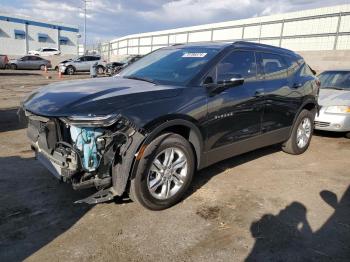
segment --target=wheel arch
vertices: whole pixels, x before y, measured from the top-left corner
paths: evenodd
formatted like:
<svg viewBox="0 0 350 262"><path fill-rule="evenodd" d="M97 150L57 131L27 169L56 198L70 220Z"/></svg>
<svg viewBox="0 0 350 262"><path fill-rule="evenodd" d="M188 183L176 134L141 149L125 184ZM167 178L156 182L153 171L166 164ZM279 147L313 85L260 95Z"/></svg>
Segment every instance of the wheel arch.
<svg viewBox="0 0 350 262"><path fill-rule="evenodd" d="M68 68L71 67L75 70L73 71L76 72L77 71L75 66L70 64L70 65L67 66L66 70L66 72Z"/></svg>
<svg viewBox="0 0 350 262"><path fill-rule="evenodd" d="M299 115L302 111L302 110L307 109L305 110L311 111L315 110L315 113L318 113L319 109L319 108L318 104L316 100L311 98L307 98L300 107L296 115L294 116L292 128L291 128L289 136L290 136L296 121Z"/></svg>
<svg viewBox="0 0 350 262"><path fill-rule="evenodd" d="M166 118L155 120L146 125L145 126L145 130L149 130L149 133L145 139L140 147L136 161L133 165L131 174L134 175L137 167L138 161L142 156L144 150L147 146L153 139L161 134L167 132L171 132L183 136L190 143L195 155L196 165L197 169L199 169L203 161L202 157L203 147L203 135L199 128L195 122L195 120L187 116L173 115L175 116L169 116Z"/></svg>

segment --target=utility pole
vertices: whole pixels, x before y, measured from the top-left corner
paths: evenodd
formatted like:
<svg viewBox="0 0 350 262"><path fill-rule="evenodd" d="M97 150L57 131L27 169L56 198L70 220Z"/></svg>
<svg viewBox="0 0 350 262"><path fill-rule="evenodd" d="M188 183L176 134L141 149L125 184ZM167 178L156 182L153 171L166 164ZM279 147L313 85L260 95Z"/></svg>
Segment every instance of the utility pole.
<svg viewBox="0 0 350 262"><path fill-rule="evenodd" d="M84 12L84 53L86 53L86 44L87 40L86 35L86 22L87 8L87 4L88 0L83 0L84 4L84 10L83 8Z"/></svg>

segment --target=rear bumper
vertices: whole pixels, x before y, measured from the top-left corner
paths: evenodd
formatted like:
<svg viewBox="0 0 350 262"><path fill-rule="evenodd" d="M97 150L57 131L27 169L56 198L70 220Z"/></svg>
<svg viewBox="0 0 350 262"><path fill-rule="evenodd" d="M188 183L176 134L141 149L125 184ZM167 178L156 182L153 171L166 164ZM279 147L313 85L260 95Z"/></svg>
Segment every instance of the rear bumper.
<svg viewBox="0 0 350 262"><path fill-rule="evenodd" d="M315 129L320 130L330 131L343 132L349 132L350 130L350 114L333 114L327 113L325 112L325 108L321 108L321 109L318 116L316 116L315 121Z"/></svg>

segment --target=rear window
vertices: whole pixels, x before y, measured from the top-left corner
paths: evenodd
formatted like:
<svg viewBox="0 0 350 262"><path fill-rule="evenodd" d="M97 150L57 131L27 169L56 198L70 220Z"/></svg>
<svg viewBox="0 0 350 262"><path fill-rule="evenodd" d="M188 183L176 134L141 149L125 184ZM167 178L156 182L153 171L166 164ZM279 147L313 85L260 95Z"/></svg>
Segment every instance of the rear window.
<svg viewBox="0 0 350 262"><path fill-rule="evenodd" d="M264 53L258 52L259 62L259 66L262 70L263 73L265 77L265 79L282 79L287 77L288 66L284 57L281 55L270 53Z"/></svg>

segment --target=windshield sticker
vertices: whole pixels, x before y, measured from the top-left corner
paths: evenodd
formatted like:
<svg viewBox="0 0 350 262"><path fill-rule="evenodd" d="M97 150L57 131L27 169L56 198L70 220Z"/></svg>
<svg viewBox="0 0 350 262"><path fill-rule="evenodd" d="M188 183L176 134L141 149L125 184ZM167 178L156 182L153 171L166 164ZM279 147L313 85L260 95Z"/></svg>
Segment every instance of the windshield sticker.
<svg viewBox="0 0 350 262"><path fill-rule="evenodd" d="M194 58L202 58L206 56L208 54L206 53L185 53L181 56L183 57Z"/></svg>

